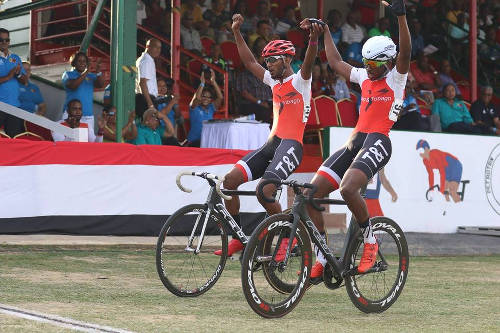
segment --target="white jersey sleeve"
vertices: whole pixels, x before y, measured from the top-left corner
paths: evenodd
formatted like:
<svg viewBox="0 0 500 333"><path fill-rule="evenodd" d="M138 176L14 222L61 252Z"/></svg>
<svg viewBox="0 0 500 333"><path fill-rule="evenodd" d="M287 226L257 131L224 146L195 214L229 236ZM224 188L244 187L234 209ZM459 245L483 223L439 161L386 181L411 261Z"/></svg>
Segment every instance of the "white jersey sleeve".
<svg viewBox="0 0 500 333"><path fill-rule="evenodd" d="M350 81L357 84L361 86L362 84L368 77L366 69L353 67L351 70L350 77Z"/></svg>
<svg viewBox="0 0 500 333"><path fill-rule="evenodd" d="M295 74L293 75L292 82L293 87L303 96L303 101L305 106L310 105L311 95L312 95L311 90L312 76L308 79L307 80L303 79L302 75L301 74L301 70L300 70Z"/></svg>
<svg viewBox="0 0 500 333"><path fill-rule="evenodd" d="M387 76L387 80L386 81L389 87L394 91L394 95L395 99L404 99L404 95L408 74L409 73L403 74L399 73L396 68L395 66L389 73Z"/></svg>

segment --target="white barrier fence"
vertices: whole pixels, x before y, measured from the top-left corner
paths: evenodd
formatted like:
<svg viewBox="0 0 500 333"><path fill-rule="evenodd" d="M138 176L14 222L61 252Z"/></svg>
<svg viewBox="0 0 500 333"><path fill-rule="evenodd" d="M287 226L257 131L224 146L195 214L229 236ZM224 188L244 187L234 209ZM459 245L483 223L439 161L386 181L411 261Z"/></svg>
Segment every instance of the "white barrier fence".
<svg viewBox="0 0 500 333"><path fill-rule="evenodd" d="M437 133L392 131L390 135L392 146L392 156L388 164L385 168L385 174L398 195L398 201L392 202L390 194L381 187L379 201L384 215L395 219L405 231L441 233L456 233L458 226L475 226L496 227L500 226L500 138L489 136L463 135ZM429 179L433 180L433 185L439 185L441 174L437 169L433 169L432 173L428 173L416 145L419 140L425 140L429 145L431 150L435 149L455 156L462 164L461 180L468 180L467 185L460 182L458 192L463 191L463 200L455 203L451 198L448 202L445 196L436 189L427 193L429 186ZM330 128L330 154L332 154L346 142L352 132L352 128ZM446 162L443 158L441 171L448 172ZM338 198L338 190L332 196ZM336 210L343 208L339 206Z"/></svg>
<svg viewBox="0 0 500 333"><path fill-rule="evenodd" d="M0 101L0 111L7 113L35 124L48 129L54 132L62 134L71 139L71 141L88 142L88 129L84 128L77 128L73 129L51 120L26 111Z"/></svg>

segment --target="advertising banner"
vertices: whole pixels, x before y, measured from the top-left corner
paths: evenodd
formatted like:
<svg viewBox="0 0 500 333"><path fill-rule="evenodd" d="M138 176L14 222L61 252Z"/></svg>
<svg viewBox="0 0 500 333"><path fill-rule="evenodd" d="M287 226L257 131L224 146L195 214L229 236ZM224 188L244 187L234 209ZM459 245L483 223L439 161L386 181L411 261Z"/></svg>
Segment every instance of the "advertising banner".
<svg viewBox="0 0 500 333"><path fill-rule="evenodd" d="M384 169L384 177L375 176L368 186L368 197L371 204L380 205L381 213L395 220L407 232L455 233L458 226L485 226L496 227L500 226L500 138L491 136L483 136L417 132L391 131L390 136L392 144L392 157ZM341 148L350 136L353 128L330 128L330 154ZM387 190L387 181L394 191ZM340 197L338 193L331 195L336 198Z"/></svg>

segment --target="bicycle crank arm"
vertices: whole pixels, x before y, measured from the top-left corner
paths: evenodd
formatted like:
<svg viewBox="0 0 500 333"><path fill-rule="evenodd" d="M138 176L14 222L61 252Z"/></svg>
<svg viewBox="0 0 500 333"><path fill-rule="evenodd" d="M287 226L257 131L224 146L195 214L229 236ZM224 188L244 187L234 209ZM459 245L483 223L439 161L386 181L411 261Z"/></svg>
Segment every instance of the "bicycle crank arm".
<svg viewBox="0 0 500 333"><path fill-rule="evenodd" d="M377 262L374 266L365 272L363 273L358 272L358 268L357 266L345 272L344 276L364 275L370 273L386 271L388 267L388 265L382 262Z"/></svg>

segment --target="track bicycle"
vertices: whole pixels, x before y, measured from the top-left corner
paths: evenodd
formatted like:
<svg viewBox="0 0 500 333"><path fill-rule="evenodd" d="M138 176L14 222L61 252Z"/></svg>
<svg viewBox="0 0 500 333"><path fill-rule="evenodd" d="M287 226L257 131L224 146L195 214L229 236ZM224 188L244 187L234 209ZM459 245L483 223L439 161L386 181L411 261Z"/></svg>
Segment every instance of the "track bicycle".
<svg viewBox="0 0 500 333"><path fill-rule="evenodd" d="M210 289L217 281L221 275L227 259L228 234L232 234L244 244L248 244L248 238L226 209L222 199L231 200L231 195L256 196L256 191L222 190L220 187L224 179L214 174L203 172L182 172L177 175L176 184L183 191L188 193L192 191L181 184L181 177L188 175L199 177L206 180L211 187L205 204L192 204L184 206L171 215L164 224L159 234L156 249L156 265L158 274L165 287L174 294L181 297L195 297L201 295ZM270 282L279 287L281 282L270 272L267 277L274 280ZM216 256L213 252L218 249L222 249L222 256ZM289 289L293 286L283 285Z"/></svg>
<svg viewBox="0 0 500 333"><path fill-rule="evenodd" d="M296 196L290 213L275 214L262 221L252 234L243 254L242 265L242 284L244 295L253 311L265 318L277 318L288 314L299 302L310 284L310 273L313 259L311 245L311 240L328 260L323 273L324 284L330 289L337 289L345 285L348 295L355 306L364 313L379 313L385 311L394 303L401 293L407 278L409 263L408 247L403 231L394 221L386 217L375 217L371 219L373 231L379 245L377 259L373 267L365 273L360 273L356 270L364 248L363 236L356 220L353 216L346 235L343 249L338 257L334 255L307 213L306 204L310 204L317 210L325 210L318 204L345 205L344 200L313 198L317 188L312 184L270 179L259 184L258 191L266 201L273 202L272 198L263 197L262 188L271 182L279 186L284 185L292 187ZM289 238L286 254L282 261L276 261L275 257L281 244L282 238ZM281 282L290 288L278 288L269 282L269 273L279 277ZM301 192L305 187L311 190L307 197Z"/></svg>

